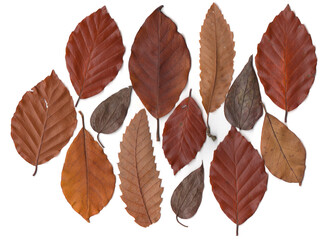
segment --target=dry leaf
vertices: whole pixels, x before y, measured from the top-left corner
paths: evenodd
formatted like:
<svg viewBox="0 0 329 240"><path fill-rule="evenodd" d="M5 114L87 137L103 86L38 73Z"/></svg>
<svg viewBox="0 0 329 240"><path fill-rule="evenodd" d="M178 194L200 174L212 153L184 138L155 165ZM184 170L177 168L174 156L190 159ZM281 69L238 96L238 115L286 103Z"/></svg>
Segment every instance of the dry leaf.
<svg viewBox="0 0 329 240"><path fill-rule="evenodd" d="M176 215L176 219L181 225L186 226L179 222L178 217L183 219L187 219L193 217L196 213L200 205L202 200L202 196L204 188L204 173L203 162L202 165L191 173L185 178L183 180L178 186L175 190L171 198L171 205L172 209Z"/></svg>
<svg viewBox="0 0 329 240"><path fill-rule="evenodd" d="M201 111L197 104L191 95L191 90L190 92L190 96L182 101L176 108L170 116L166 122L163 133L163 147L164 153L170 164L175 174L182 168L194 159L197 154L200 150L204 143L206 139L206 126L203 119Z"/></svg>
<svg viewBox="0 0 329 240"><path fill-rule="evenodd" d="M148 122L145 109L143 109L132 119L123 136L123 140L120 145L121 152L119 154L119 163L118 165L120 172L119 176L121 181L120 188L122 192L121 198L127 205L126 209L129 214L135 218L135 222L141 226L146 227L156 222L160 219L160 204L162 201L161 195L163 191L159 177L159 171L156 170L155 158L153 155L153 150L151 138L149 130Z"/></svg>
<svg viewBox="0 0 329 240"><path fill-rule="evenodd" d="M125 51L122 41L121 34L115 22L109 14L105 6L94 13L82 20L71 34L66 47L66 62L67 68L70 74L71 81L75 90L79 97L76 103L76 107L80 99L88 98L97 94L103 90L116 76L122 65L123 61L123 55Z"/></svg>
<svg viewBox="0 0 329 240"><path fill-rule="evenodd" d="M83 116L81 112L79 112L82 117L83 126L79 133L72 143L68 150L62 172L61 186L64 194L67 200L75 211L79 213L85 220L89 222L89 218L98 213L106 206L112 197L114 190L116 181L112 166L103 150L93 138L89 132L85 129Z"/></svg>
<svg viewBox="0 0 329 240"><path fill-rule="evenodd" d="M76 114L72 98L68 90L58 77L54 71L50 75L36 85L32 90L25 93L18 105L15 113L11 121L11 135L18 153L28 162L35 166L34 176L37 171L38 165L45 163L57 155L70 139L76 127Z"/></svg>
<svg viewBox="0 0 329 240"><path fill-rule="evenodd" d="M296 108L305 100L314 81L316 70L317 59L315 53L315 47L313 46L311 37L306 28L287 4L287 7L270 23L259 44L257 54L255 59L259 77L265 89L266 93L275 104L286 111L285 122L287 122L287 116L288 112Z"/></svg>
<svg viewBox="0 0 329 240"><path fill-rule="evenodd" d="M131 54L129 62L129 66L130 78L134 89L137 94L146 108L157 120L158 129L157 130L157 141L160 141L159 124L159 119L169 113L174 107L179 97L187 82L191 63L190 55L183 36L177 30L175 23L161 12L162 5L150 15L139 30L136 36L131 50Z"/></svg>
<svg viewBox="0 0 329 240"><path fill-rule="evenodd" d="M253 147L233 126L228 134L215 151L213 160L210 169L210 180L213 192L223 211L236 225L236 235L238 235L238 227L254 214L267 189L268 174L265 171L264 162L257 151Z"/></svg>
<svg viewBox="0 0 329 240"><path fill-rule="evenodd" d="M208 11L201 30L200 37L200 67L201 71L200 92L202 99L202 103L207 114L207 134L214 140L217 138L210 133L209 120L209 113L214 111L219 108L224 101L232 80L233 70L233 61L235 54L234 47L233 34L230 29L230 28L216 4L214 2Z"/></svg>
<svg viewBox="0 0 329 240"><path fill-rule="evenodd" d="M130 104L131 95L132 87L128 87L122 89L116 93L112 95L97 106L91 116L90 122L92 129L98 133L97 137L98 141L102 147L104 147L99 138L99 134L102 133L109 134L114 132L120 128L124 121Z"/></svg>
<svg viewBox="0 0 329 240"><path fill-rule="evenodd" d="M300 186L304 177L305 167L306 151L302 143L298 137L292 132L288 129L286 125L281 122L276 118L270 114L266 113L265 117L262 131L261 144L261 153L265 162L266 166L273 175L285 181L290 182L297 182Z"/></svg>
<svg viewBox="0 0 329 240"><path fill-rule="evenodd" d="M253 67L252 60L252 55L248 62L243 69L232 85L227 95L225 102L224 111L226 119L234 126L240 129L244 130L248 130L252 129L257 121L263 114L263 109L257 77Z"/></svg>

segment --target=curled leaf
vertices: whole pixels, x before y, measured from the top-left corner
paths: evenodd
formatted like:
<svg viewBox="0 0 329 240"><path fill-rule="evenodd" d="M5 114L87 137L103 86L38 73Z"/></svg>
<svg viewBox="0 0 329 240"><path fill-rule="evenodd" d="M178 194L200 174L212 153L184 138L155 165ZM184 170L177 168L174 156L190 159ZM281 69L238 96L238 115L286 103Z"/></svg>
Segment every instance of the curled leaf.
<svg viewBox="0 0 329 240"><path fill-rule="evenodd" d="M129 88L124 88L112 95L97 106L91 116L90 122L92 129L98 133L97 138L102 147L105 147L101 143L99 139L99 134L102 133L109 134L115 132L122 125L127 113L130 103L132 87L127 87Z"/></svg>
<svg viewBox="0 0 329 240"><path fill-rule="evenodd" d="M36 85L32 90L25 93L18 105L11 121L11 135L18 153L28 162L35 166L34 176L37 172L38 165L45 163L55 157L68 142L72 136L77 124L76 114L72 98L68 90L58 77L54 71L50 75Z"/></svg>
<svg viewBox="0 0 329 240"><path fill-rule="evenodd" d="M257 121L263 114L263 109L257 77L252 64L252 55L248 62L243 69L232 85L227 95L225 102L224 110L225 116L229 123L233 126L243 130L248 130L252 129Z"/></svg>

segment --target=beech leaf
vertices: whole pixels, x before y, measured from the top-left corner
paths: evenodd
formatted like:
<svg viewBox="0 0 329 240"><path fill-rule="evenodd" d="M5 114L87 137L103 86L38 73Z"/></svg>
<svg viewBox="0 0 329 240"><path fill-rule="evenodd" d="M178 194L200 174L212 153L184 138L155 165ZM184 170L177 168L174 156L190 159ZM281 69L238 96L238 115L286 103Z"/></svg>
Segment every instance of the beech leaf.
<svg viewBox="0 0 329 240"><path fill-rule="evenodd" d="M275 104L286 111L285 118L285 122L287 122L287 116L288 112L296 108L305 100L314 81L316 71L317 59L311 37L306 28L292 10L288 4L284 11L274 18L273 22L270 23L259 44L255 60L260 80L264 87L266 93Z"/></svg>
<svg viewBox="0 0 329 240"><path fill-rule="evenodd" d="M187 219L193 217L196 213L200 205L202 200L202 196L204 188L204 173L203 162L200 167L192 172L185 178L183 180L174 191L174 192L171 198L171 205L172 209L176 215L176 219L181 225L186 226L179 222L178 217L183 219Z"/></svg>
<svg viewBox="0 0 329 240"><path fill-rule="evenodd" d="M217 5L214 2L208 11L201 30L200 37L200 67L201 71L200 92L202 99L202 103L207 114L207 135L216 141L216 136L211 134L209 124L209 114L219 108L224 101L232 80L233 70L233 61L235 54L234 47L233 34L230 29L230 28Z"/></svg>
<svg viewBox="0 0 329 240"><path fill-rule="evenodd" d="M258 119L262 116L263 112L263 108L261 98L257 77L252 64L252 55L248 62L245 66L232 85L228 93L225 101L224 110L225 116L229 123L233 126L243 130L249 130L253 128Z"/></svg>
<svg viewBox="0 0 329 240"><path fill-rule="evenodd" d="M206 139L206 126L203 119L201 110L196 102L191 95L191 90L190 92L190 96L182 101L175 109L166 122L163 133L163 147L164 153L170 164L175 174L182 168L194 159L197 154L200 150L204 143Z"/></svg>
<svg viewBox="0 0 329 240"><path fill-rule="evenodd" d="M174 107L182 91L185 87L187 82L191 64L190 54L183 37L177 30L175 23L169 18L161 12L163 5L154 11L146 20L139 30L132 45L131 54L129 62L129 69L132 85L136 93L146 108L157 121L157 141L160 141L159 119L169 113Z"/></svg>
<svg viewBox="0 0 329 240"><path fill-rule="evenodd" d="M102 147L104 147L99 138L99 134L102 133L109 134L114 132L120 128L124 121L130 104L132 87L130 87L122 89L105 100L98 105L92 114L90 120L91 127L98 133L97 137L98 141Z"/></svg>
<svg viewBox="0 0 329 240"><path fill-rule="evenodd" d="M160 205L162 201L161 195L163 190L159 176L159 171L156 170L155 158L153 152L152 142L147 119L146 112L143 108L131 121L127 128L120 146L119 161L118 165L120 172L119 176L121 181L120 188L122 192L122 196L121 197L127 206L126 209L129 214L134 217L136 223L143 227L147 227L160 219Z"/></svg>
<svg viewBox="0 0 329 240"><path fill-rule="evenodd" d="M121 34L115 22L109 14L105 6L104 6L81 21L76 28L71 34L68 41L66 49L66 62L67 68L70 74L71 81L75 90L79 97L76 103L76 107L80 99L88 98L97 94L103 90L116 76L122 65L123 61L123 55L125 51L122 41Z"/></svg>
<svg viewBox="0 0 329 240"><path fill-rule="evenodd" d="M215 151L212 163L210 169L210 180L215 197L224 213L236 224L236 235L238 235L238 227L254 214L267 189L268 175L265 171L264 162L259 154L247 140L246 140L233 126L228 134Z"/></svg>
<svg viewBox="0 0 329 240"><path fill-rule="evenodd" d="M83 116L81 112L78 112L81 114L83 126L82 128L72 143L68 150L62 172L61 184L62 190L67 200L75 211L81 215L85 220L89 222L90 217L99 213L108 203L112 197L114 191L116 178L115 177L111 163L108 160L103 150L93 138L89 132L85 129Z"/></svg>
<svg viewBox="0 0 329 240"><path fill-rule="evenodd" d="M68 142L72 136L77 124L76 114L72 98L68 90L58 77L53 70L51 74L29 91L24 94L16 109L11 121L11 135L18 153L29 163L35 166L35 171L33 176L37 173L38 165L45 163L55 157Z"/></svg>
<svg viewBox="0 0 329 240"><path fill-rule="evenodd" d="M287 126L281 122L276 118L270 114L266 113L263 126L261 140L261 153L264 160L266 166L273 175L287 182L295 182L300 184L301 186L304 175L305 169L306 151L301 141L293 132L289 130Z"/></svg>

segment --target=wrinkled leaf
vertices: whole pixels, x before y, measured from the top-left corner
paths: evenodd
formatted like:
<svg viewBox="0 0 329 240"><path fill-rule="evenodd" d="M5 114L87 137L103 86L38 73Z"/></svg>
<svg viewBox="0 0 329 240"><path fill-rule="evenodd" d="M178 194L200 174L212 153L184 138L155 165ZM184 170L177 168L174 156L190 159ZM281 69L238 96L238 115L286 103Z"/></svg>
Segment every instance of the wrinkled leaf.
<svg viewBox="0 0 329 240"><path fill-rule="evenodd" d="M123 55L125 51L122 41L121 34L115 22L109 14L105 6L104 6L81 21L76 28L71 34L66 47L66 62L67 68L70 74L71 81L75 90L79 97L76 103L76 107L80 99L88 98L97 94L103 90L116 76L122 65L123 61Z"/></svg>
<svg viewBox="0 0 329 240"><path fill-rule="evenodd" d="M196 155L200 150L204 143L206 139L206 126L203 119L201 111L197 104L191 95L190 91L190 96L182 101L176 108L170 116L166 122L163 133L163 147L164 153L170 164L175 174L182 168L194 159Z"/></svg>
<svg viewBox="0 0 329 240"><path fill-rule="evenodd" d="M129 62L129 69L132 86L146 108L157 120L158 129L157 130L157 141L160 141L159 119L169 113L174 107L179 97L187 82L191 63L190 55L183 36L177 30L175 23L161 12L162 5L150 15L139 30L136 36L131 50L131 54Z"/></svg>
<svg viewBox="0 0 329 240"><path fill-rule="evenodd" d="M224 110L225 116L229 123L234 126L240 129L244 130L248 130L252 129L257 121L263 114L263 109L257 77L252 64L252 55L248 62L243 69L232 85L227 95L225 102Z"/></svg>
<svg viewBox="0 0 329 240"><path fill-rule="evenodd" d="M224 101L232 80L233 70L233 61L235 54L234 47L233 34L230 29L230 28L217 5L214 2L208 11L201 30L200 37L200 67L201 71L200 92L202 99L202 103L207 114L207 134L214 140L217 138L210 133L209 120L209 113L214 111L219 108Z"/></svg>
<svg viewBox="0 0 329 240"><path fill-rule="evenodd" d="M54 71L50 75L36 85L32 90L25 93L18 105L11 121L11 135L18 153L28 162L35 166L34 176L37 171L38 165L45 163L57 155L68 142L72 136L77 124L76 114L72 98L68 90L58 77Z"/></svg>
<svg viewBox="0 0 329 240"><path fill-rule="evenodd" d="M264 162L257 151L253 147L233 126L228 134L215 151L212 163L210 169L210 181L212 186L212 190L223 211L236 225L236 235L238 235L238 227L254 214L267 189L268 174L265 171Z"/></svg>
<svg viewBox="0 0 329 240"><path fill-rule="evenodd" d="M264 87L266 93L275 104L286 111L285 122L287 122L287 116L288 112L296 108L305 100L314 81L316 70L317 59L315 53L315 47L313 46L311 37L306 28L288 5L269 25L260 42L255 60L260 80Z"/></svg>
<svg viewBox="0 0 329 240"><path fill-rule="evenodd" d="M99 213L108 203L112 197L114 191L116 178L115 177L111 163L108 160L103 150L93 138L89 132L85 129L83 116L81 112L79 112L82 117L83 126L82 128L68 149L62 173L61 184L62 190L67 200L75 211L79 213L85 220L89 222L90 217Z"/></svg>
<svg viewBox="0 0 329 240"><path fill-rule="evenodd" d="M127 206L126 209L129 214L135 218L135 222L141 226L146 227L156 222L160 219L160 205L162 201L161 195L163 191L161 184L161 180L159 177L159 173L156 169L155 157L153 155L153 150L151 136L149 130L148 122L145 109L136 114L127 128L120 146L119 161L118 165L120 172L119 176L121 181L120 188L122 192L122 196L121 197Z"/></svg>
<svg viewBox="0 0 329 240"><path fill-rule="evenodd" d="M200 167L191 173L185 178L183 180L178 186L175 190L171 198L171 205L172 209L176 215L176 220L181 224L177 218L187 219L193 217L196 213L200 205L202 200L202 196L204 188L204 173L203 162Z"/></svg>
<svg viewBox="0 0 329 240"><path fill-rule="evenodd" d="M97 106L91 116L90 122L92 129L98 133L97 138L102 147L104 147L99 138L99 134L102 133L109 134L115 132L122 125L127 113L130 103L132 87L127 87L129 88L124 88L112 95Z"/></svg>
<svg viewBox="0 0 329 240"><path fill-rule="evenodd" d="M301 141L293 132L288 129L286 125L281 122L276 118L270 114L266 113L263 126L261 140L261 153L264 160L266 166L273 175L287 182L295 182L301 185L304 175L305 169L306 151Z"/></svg>

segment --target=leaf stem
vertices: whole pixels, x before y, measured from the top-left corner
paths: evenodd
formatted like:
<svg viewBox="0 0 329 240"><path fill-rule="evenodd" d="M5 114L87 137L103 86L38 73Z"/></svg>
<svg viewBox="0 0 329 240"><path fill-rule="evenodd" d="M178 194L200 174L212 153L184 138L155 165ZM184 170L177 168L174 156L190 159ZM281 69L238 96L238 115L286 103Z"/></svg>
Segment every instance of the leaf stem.
<svg viewBox="0 0 329 240"><path fill-rule="evenodd" d="M159 118L157 118L157 137L156 135L157 139L155 140L160 141L160 128L159 130L160 126Z"/></svg>
<svg viewBox="0 0 329 240"><path fill-rule="evenodd" d="M286 109L285 114L285 121L284 119L285 123L287 123L288 111Z"/></svg>
<svg viewBox="0 0 329 240"><path fill-rule="evenodd" d="M206 132L208 137L209 137L214 141L216 141L217 137L216 136L211 134L209 123L209 112L207 115L207 127Z"/></svg>
<svg viewBox="0 0 329 240"><path fill-rule="evenodd" d="M188 226L181 223L178 218L178 215L176 215L176 221L181 225L187 228Z"/></svg>
<svg viewBox="0 0 329 240"><path fill-rule="evenodd" d="M97 139L102 148L105 148L101 141L100 140L99 135L100 137L100 133L97 134Z"/></svg>
<svg viewBox="0 0 329 240"><path fill-rule="evenodd" d="M35 176L37 172L38 168L38 162L35 166L35 170L33 174L33 176Z"/></svg>
<svg viewBox="0 0 329 240"><path fill-rule="evenodd" d="M75 105L75 107L77 107L80 100L80 96L79 96Z"/></svg>
<svg viewBox="0 0 329 240"><path fill-rule="evenodd" d="M237 222L236 227L236 236L238 236L239 230L239 224Z"/></svg>

